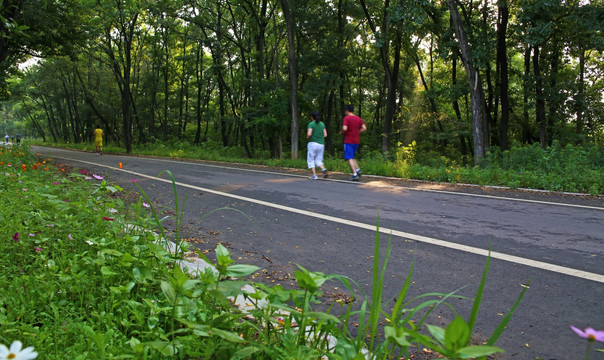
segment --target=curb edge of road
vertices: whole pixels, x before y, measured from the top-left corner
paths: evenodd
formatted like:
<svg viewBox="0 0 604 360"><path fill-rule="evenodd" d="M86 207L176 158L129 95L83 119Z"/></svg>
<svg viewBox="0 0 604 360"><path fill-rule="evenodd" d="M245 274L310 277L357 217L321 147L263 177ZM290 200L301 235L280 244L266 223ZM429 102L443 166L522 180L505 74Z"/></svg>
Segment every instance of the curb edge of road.
<svg viewBox="0 0 604 360"><path fill-rule="evenodd" d="M395 181L405 181L414 183L423 184L454 186L464 187L478 189L482 188L485 189L504 190L528 192L543 194L583 197L588 197L598 199L604 199L604 194L595 195L587 193L566 192L538 189L526 188L514 188L505 186L458 183L442 182L401 178L367 174L363 174L363 177L381 179ZM152 158L168 160L174 160L184 162L191 162L241 166L242 167L259 167L268 169L275 168L292 171L303 171L302 169L287 167L277 167L260 164L250 164L234 162L230 162L211 160L174 157L167 157L154 155L138 154L114 153L109 153L105 152L106 155L133 157ZM41 145L33 145L35 146L89 153L92 153L86 150L47 146ZM346 175L345 173L339 172L331 172L337 174Z"/></svg>

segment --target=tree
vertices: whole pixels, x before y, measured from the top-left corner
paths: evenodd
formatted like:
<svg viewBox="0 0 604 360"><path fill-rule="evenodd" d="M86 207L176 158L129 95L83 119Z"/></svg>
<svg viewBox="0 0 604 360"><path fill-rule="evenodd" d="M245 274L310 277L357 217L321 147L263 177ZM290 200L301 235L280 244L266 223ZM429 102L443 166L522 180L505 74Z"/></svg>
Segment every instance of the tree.
<svg viewBox="0 0 604 360"><path fill-rule="evenodd" d="M473 144L474 152L474 164L479 165L486 155L488 148L487 115L484 94L478 69L474 65L472 54L461 18L460 18L455 0L447 0L448 5L451 17L460 49L462 61L464 65L470 88L472 112Z"/></svg>
<svg viewBox="0 0 604 360"><path fill-rule="evenodd" d="M290 9L289 0L281 0L281 3L285 21L287 26L288 48L288 64L290 84L290 97L291 119L291 159L298 159L298 142L299 134L298 115L297 92L298 81L296 63L296 57L295 40L296 36L295 31L295 26Z"/></svg>

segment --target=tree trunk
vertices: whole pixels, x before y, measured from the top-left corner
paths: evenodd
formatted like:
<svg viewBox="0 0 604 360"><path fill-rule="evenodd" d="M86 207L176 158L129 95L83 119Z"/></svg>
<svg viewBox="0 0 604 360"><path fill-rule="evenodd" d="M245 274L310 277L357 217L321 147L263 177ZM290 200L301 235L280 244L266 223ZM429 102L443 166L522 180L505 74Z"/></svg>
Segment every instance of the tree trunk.
<svg viewBox="0 0 604 360"><path fill-rule="evenodd" d="M497 67L499 71L499 85L501 108L501 117L499 131L499 139L501 150L508 150L509 148L508 134L510 106L509 97L509 89L508 66L506 46L506 35L509 16L509 12L507 0L499 0L498 6L499 12L499 22L497 32Z"/></svg>
<svg viewBox="0 0 604 360"><path fill-rule="evenodd" d="M486 155L488 148L487 116L483 89L478 70L474 66L468 41L454 0L447 0L452 21L454 25L455 32L460 47L462 60L466 71L470 88L472 114L474 165L479 165Z"/></svg>
<svg viewBox="0 0 604 360"><path fill-rule="evenodd" d="M580 135L583 130L584 126L585 96L584 92L585 84L584 78L585 70L585 49L581 49L579 57L579 80L577 93L576 108L576 133Z"/></svg>
<svg viewBox="0 0 604 360"><path fill-rule="evenodd" d="M281 3L287 27L288 45L288 61L290 85L290 93L291 123L291 159L298 159L298 145L299 134L297 96L297 80L296 61L295 38L295 29L294 24L290 10L288 0L281 0Z"/></svg>
<svg viewBox="0 0 604 360"><path fill-rule="evenodd" d="M533 46L533 70L535 78L536 109L536 120L539 127L539 139L541 147L545 148L547 144L546 119L545 118L545 103L543 91L543 80L541 74L540 63L539 65L540 55L539 46Z"/></svg>

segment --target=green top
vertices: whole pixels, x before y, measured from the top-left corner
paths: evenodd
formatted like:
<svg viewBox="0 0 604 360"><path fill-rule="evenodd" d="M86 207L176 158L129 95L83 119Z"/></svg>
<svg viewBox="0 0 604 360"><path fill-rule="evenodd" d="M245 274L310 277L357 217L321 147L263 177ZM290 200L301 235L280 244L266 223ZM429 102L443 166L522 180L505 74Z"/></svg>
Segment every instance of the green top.
<svg viewBox="0 0 604 360"><path fill-rule="evenodd" d="M312 134L310 138L309 137L309 142L315 142L320 144L324 144L324 132L325 126L323 122L318 123L314 121L311 121L308 126L308 129L313 129Z"/></svg>

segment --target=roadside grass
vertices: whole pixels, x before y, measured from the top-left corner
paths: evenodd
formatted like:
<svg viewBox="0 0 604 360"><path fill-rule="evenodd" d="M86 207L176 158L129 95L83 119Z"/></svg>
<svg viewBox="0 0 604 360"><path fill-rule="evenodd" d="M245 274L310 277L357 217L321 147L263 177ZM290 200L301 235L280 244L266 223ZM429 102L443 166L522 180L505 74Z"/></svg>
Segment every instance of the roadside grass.
<svg viewBox="0 0 604 360"><path fill-rule="evenodd" d="M20 341L26 346L33 346L42 359L362 359L389 359L407 355L415 349L425 348L449 358L481 358L504 351L494 346L526 291L522 289L516 302L485 344L471 345L471 338L490 261L486 264L471 310L464 319L447 300L458 297L457 292L431 293L408 299L407 292L412 279L413 263L396 299L383 299L381 291L390 250L390 240L385 254L380 253L380 236L376 230L372 292L353 302L331 304L327 312L315 311L312 306L320 301L321 287L326 281L339 281L352 293L361 288L350 278L310 271L301 266L295 275L298 287L293 289L256 283L245 279L260 269L250 265L236 264L222 244L217 246L213 263L202 254L196 254L214 265L215 270L188 272L180 266L195 251L179 238L166 238L156 207L142 190L135 204L125 204L116 194L124 190L99 176L82 169L68 169L57 167L29 152L27 148L0 147L0 264L4 272L0 280L0 344ZM445 329L427 324L428 314L441 306L450 310L454 319ZM174 188L174 222L180 224L181 216L174 178L170 174ZM241 298L250 309L246 312L233 304L233 298ZM330 311L340 308L337 316ZM381 329L381 322L389 324Z"/></svg>
<svg viewBox="0 0 604 360"><path fill-rule="evenodd" d="M604 147L592 145L576 146L570 145L562 146L555 141L552 146L542 150L538 145L516 146L505 152L493 146L481 167L464 165L464 161L448 158L428 149L422 149L415 143L395 149L390 159L386 159L377 151L368 152L360 151L358 161L365 174L369 174L406 179L463 184L486 185L546 190L561 192L584 193L596 196L604 193ZM301 150L298 160L272 158L267 151L257 151L252 158L246 157L243 148L235 146L226 148L215 142L209 141L197 146L184 142L173 142L138 145L133 146L132 154L177 158L195 159L213 161L306 169L305 153ZM326 167L331 171L349 173L350 169L337 151L333 157L327 156L325 160ZM29 140L28 144L61 147L90 151L94 149L93 144L61 144L43 143L37 140ZM123 148L112 145L104 146L105 153L126 153Z"/></svg>

